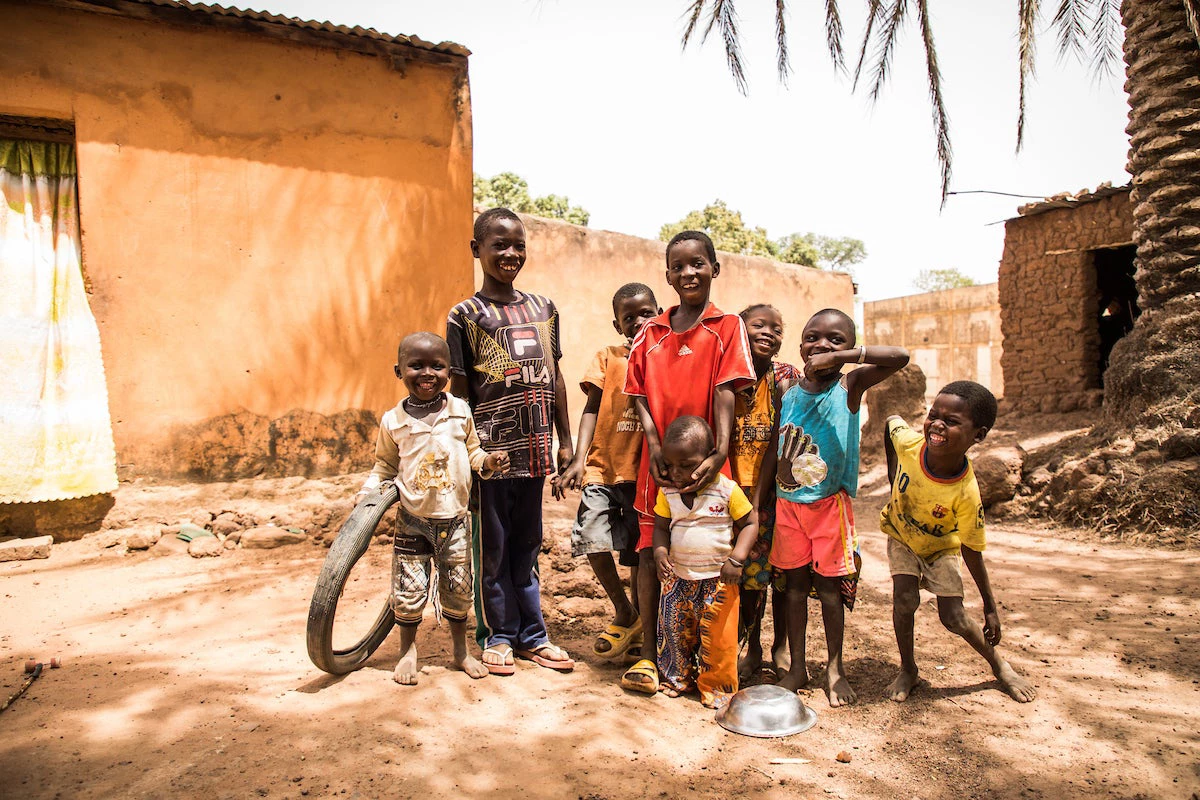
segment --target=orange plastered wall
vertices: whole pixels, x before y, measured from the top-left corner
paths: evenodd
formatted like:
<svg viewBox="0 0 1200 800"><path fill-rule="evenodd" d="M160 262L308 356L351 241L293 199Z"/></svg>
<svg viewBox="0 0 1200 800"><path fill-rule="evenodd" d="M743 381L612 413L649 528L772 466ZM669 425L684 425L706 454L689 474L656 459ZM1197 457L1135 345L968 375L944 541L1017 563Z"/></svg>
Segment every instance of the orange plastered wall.
<svg viewBox="0 0 1200 800"><path fill-rule="evenodd" d="M403 394L391 371L399 336L416 329L443 331L447 309L470 292L471 126L465 57L450 67L411 61L396 69L386 58L235 33L124 19L37 5L6 4L0 8L0 27L17 47L0 48L0 113L75 120L84 266L101 335L118 457L126 446L161 437L171 427L243 408L273 418L295 408L324 413L363 407L381 413Z"/></svg>

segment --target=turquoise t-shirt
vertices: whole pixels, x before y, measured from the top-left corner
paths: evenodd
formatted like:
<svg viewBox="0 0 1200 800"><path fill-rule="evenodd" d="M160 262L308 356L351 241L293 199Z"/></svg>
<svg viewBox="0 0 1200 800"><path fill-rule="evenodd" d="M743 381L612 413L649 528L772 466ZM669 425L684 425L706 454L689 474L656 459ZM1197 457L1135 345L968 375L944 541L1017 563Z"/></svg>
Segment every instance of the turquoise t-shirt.
<svg viewBox="0 0 1200 800"><path fill-rule="evenodd" d="M855 496L858 482L860 431L859 413L850 411L847 404L847 392L840 379L821 393L812 393L796 385L784 395L780 414L779 453L779 467L777 477L777 493L779 497L798 503L811 503L831 496L843 489L851 496ZM789 451L796 457L786 458Z"/></svg>

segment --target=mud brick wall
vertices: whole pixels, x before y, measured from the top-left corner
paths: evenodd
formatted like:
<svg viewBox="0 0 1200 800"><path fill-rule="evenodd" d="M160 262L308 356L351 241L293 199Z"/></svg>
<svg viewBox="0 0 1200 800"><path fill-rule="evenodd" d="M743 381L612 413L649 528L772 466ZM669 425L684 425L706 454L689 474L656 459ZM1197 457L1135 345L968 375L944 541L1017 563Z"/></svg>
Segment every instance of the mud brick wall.
<svg viewBox="0 0 1200 800"><path fill-rule="evenodd" d="M1002 342L997 284L992 283L867 302L864 306L863 340L867 344L902 346L909 350L913 362L921 368L927 379L925 396L930 402L942 385L955 380L973 380L989 387L998 398L1004 396L1005 388L1000 365Z"/></svg>
<svg viewBox="0 0 1200 800"><path fill-rule="evenodd" d="M1006 224L1005 242L998 280L1003 349L1001 360L1007 408L1015 411L1048 413L1098 407L1102 400L1098 363L1099 339L1097 323L1098 301L1093 251L1132 243L1132 215L1127 192L1071 207L1010 219Z"/></svg>

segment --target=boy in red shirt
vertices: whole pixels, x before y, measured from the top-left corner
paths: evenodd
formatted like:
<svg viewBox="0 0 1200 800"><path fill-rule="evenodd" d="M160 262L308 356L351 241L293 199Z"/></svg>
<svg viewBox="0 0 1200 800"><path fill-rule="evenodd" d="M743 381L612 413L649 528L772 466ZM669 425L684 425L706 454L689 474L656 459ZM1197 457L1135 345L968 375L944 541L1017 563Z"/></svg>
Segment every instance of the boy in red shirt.
<svg viewBox="0 0 1200 800"><path fill-rule="evenodd" d="M644 325L633 343L629 359L625 393L634 397L645 438L639 468L635 504L640 519L638 597L644 632L656 632L660 591L652 550L654 523L653 510L659 487L665 485L689 494L710 483L718 472L729 475L728 458L734 413L734 392L755 382L755 372L744 323L739 316L722 312L710 303L711 282L721 273L712 240L700 231L684 231L673 237L666 248L666 281L678 294L680 303ZM677 486L669 479L662 454L661 434L678 416L699 416L711 426L715 440L713 449L692 474L689 486ZM658 669L653 659L641 659L621 679L622 687L651 694L659 690Z"/></svg>

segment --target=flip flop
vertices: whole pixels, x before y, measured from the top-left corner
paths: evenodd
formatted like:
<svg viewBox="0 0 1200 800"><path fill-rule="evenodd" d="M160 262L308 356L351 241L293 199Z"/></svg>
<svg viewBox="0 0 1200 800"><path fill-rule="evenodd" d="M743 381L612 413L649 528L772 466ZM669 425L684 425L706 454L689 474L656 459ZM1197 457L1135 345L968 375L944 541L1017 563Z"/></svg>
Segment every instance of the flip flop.
<svg viewBox="0 0 1200 800"><path fill-rule="evenodd" d="M515 664L507 663L495 664L482 661L489 673L493 675L507 676L515 674ZM497 655L506 661L512 656L513 651L512 646L502 643L484 648L483 653Z"/></svg>
<svg viewBox="0 0 1200 800"><path fill-rule="evenodd" d="M643 628L640 618L629 626L621 626L614 623L609 624L605 631L598 635L596 644L603 640L609 643L609 650L599 651L594 644L593 651L596 656L606 659L614 659L622 657L634 643L635 639L640 639Z"/></svg>
<svg viewBox="0 0 1200 800"><path fill-rule="evenodd" d="M654 696L659 690L659 676L655 662L648 659L642 659L625 672L620 681L621 688ZM635 678L649 678L649 681L637 680Z"/></svg>
<svg viewBox="0 0 1200 800"><path fill-rule="evenodd" d="M562 672L568 672L574 669L575 663L572 659L566 658L557 660L544 657L542 653L548 651L553 651L564 656L568 654L561 648L548 642L528 650L515 650L516 656L526 660L530 660L542 667Z"/></svg>

